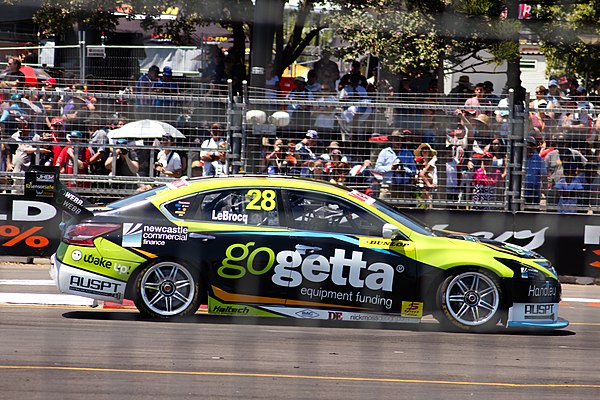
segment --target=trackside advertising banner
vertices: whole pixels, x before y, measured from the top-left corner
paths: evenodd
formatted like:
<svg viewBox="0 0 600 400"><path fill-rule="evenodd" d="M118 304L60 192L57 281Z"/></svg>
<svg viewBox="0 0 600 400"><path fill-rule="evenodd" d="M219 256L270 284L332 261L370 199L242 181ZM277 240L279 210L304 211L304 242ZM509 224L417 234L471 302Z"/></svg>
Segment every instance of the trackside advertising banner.
<svg viewBox="0 0 600 400"><path fill-rule="evenodd" d="M50 256L58 246L60 237L59 225L62 219L62 211L53 205L51 199L43 200L33 200L21 196L2 194L0 198L0 256L24 256L28 257L39 256Z"/></svg>
<svg viewBox="0 0 600 400"><path fill-rule="evenodd" d="M550 260L554 265L560 275L600 277L600 215L546 213L542 214L521 212L516 214L490 211L428 210L410 210L404 210L404 212L424 222L431 227L467 233L480 237L513 243L537 252Z"/></svg>

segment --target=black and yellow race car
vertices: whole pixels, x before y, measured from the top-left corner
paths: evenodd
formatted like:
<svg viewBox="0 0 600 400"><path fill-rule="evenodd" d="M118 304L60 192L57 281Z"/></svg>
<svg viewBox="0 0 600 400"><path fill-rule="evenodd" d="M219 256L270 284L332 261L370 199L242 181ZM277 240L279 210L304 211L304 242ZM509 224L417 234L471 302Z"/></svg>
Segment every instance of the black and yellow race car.
<svg viewBox="0 0 600 400"><path fill-rule="evenodd" d="M499 326L514 327L564 328L569 323L557 316L561 290L556 272L548 260L536 253L514 245L449 232L433 231L387 204L359 192L322 182L286 177L268 177L232 176L175 182L111 204L104 210L64 224L62 241L52 259L51 274L60 291L106 301L119 302L131 298L141 313L149 317L169 318L194 314L201 304L208 304L208 312L216 314L382 322L419 322L424 315L431 314L448 328L483 332Z"/></svg>

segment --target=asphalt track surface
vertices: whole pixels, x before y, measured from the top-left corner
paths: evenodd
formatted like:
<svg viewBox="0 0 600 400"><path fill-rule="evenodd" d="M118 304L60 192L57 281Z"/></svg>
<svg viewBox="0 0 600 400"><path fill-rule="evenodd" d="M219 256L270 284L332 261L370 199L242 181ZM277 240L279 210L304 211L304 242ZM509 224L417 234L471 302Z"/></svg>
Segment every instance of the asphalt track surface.
<svg viewBox="0 0 600 400"><path fill-rule="evenodd" d="M185 321L163 322L144 320L131 309L102 309L76 305L10 304L0 300L0 399L277 399L561 399L600 399L600 286L564 285L560 314L572 323L567 329L550 332L503 331L491 334L471 334L442 332L434 321L427 319L420 325L387 325L248 318L234 318L199 314ZM48 284L47 266L0 265L0 294L29 296L56 295L56 290Z"/></svg>

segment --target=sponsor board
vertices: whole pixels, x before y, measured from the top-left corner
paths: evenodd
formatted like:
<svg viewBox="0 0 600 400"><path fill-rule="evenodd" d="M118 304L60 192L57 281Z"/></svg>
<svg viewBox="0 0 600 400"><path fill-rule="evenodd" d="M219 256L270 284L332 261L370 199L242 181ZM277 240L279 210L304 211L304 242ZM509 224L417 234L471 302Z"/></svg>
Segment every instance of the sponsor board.
<svg viewBox="0 0 600 400"><path fill-rule="evenodd" d="M28 256L37 255L42 256L51 255L59 242L60 231L58 227L62 216L53 205L43 201L29 200L23 200L23 196L0 195L0 254L5 255Z"/></svg>
<svg viewBox="0 0 600 400"><path fill-rule="evenodd" d="M554 303L514 303L512 307L509 310L509 321L526 322L553 322L557 320L558 316L558 304Z"/></svg>
<svg viewBox="0 0 600 400"><path fill-rule="evenodd" d="M122 233L122 246L132 248L141 247L145 245L152 246L164 246L173 242L183 242L188 240L188 228L179 226L163 226L147 225L140 223L124 223Z"/></svg>

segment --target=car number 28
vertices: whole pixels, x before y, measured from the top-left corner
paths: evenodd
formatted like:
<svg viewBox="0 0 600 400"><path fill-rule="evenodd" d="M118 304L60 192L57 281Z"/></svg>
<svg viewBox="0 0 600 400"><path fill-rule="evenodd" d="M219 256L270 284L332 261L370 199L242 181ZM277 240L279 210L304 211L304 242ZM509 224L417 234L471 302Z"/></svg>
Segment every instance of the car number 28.
<svg viewBox="0 0 600 400"><path fill-rule="evenodd" d="M274 190L265 190L251 189L246 193L246 197L251 199L245 208L248 210L254 210L273 211L276 206L276 194Z"/></svg>

